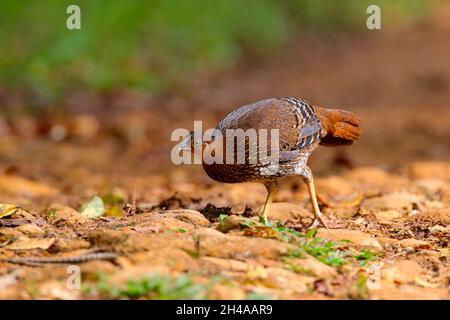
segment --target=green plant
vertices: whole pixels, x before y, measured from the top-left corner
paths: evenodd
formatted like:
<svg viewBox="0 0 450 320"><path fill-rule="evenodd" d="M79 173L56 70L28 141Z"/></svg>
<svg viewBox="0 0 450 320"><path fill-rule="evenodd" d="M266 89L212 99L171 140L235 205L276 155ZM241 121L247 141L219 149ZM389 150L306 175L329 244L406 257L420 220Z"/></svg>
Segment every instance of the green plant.
<svg viewBox="0 0 450 320"><path fill-rule="evenodd" d="M306 30L325 30L329 32L343 29L364 30L366 16L365 10L369 4L379 4L383 10L383 18L396 22L400 20L416 20L423 15L429 3L424 0L366 0L289 0L283 1L267 0L247 1L243 10L240 2L225 0L198 0L193 3L181 0L126 1L114 0L76 0L81 9L81 30L68 30L65 26L67 17L66 8L75 1L69 0L42 0L38 1L2 1L0 13L0 40L2 47L0 58L0 85L27 89L48 100L55 100L69 90L80 88L108 90L120 87L130 87L157 92L179 88L192 74L207 70L217 70L232 66L248 51L260 55L277 48L295 35Z"/></svg>
<svg viewBox="0 0 450 320"><path fill-rule="evenodd" d="M129 279L125 285L121 286L109 285L107 276L101 276L99 282L93 287L85 287L82 292L89 293L97 293L107 298L122 299L141 299L164 300L176 300L187 299L191 300L206 299L211 287L215 282L213 279L206 284L196 284L190 276L184 275L178 277L174 277L167 275L151 274L150 276L137 279Z"/></svg>
<svg viewBox="0 0 450 320"><path fill-rule="evenodd" d="M366 276L362 274L358 274L358 277L353 285L352 289L354 289L350 291L350 298L355 299L368 299L369 295L367 284L367 278Z"/></svg>
<svg viewBox="0 0 450 320"><path fill-rule="evenodd" d="M55 218L57 213L56 210L52 209L52 210L47 211L47 216L52 219L53 219Z"/></svg>
<svg viewBox="0 0 450 320"><path fill-rule="evenodd" d="M293 263L289 257L284 257L283 259L284 267L289 270L294 272L297 273L308 275L313 275L313 271L312 273L311 269L307 268L295 263Z"/></svg>
<svg viewBox="0 0 450 320"><path fill-rule="evenodd" d="M363 249L356 255L354 257L359 263L360 266L364 266L367 265L368 262L377 260L376 259L376 257L380 254L377 252L371 251Z"/></svg>
<svg viewBox="0 0 450 320"><path fill-rule="evenodd" d="M272 298L272 296L265 294L256 292L252 292L248 294L247 294L245 298L247 300L271 300Z"/></svg>
<svg viewBox="0 0 450 320"><path fill-rule="evenodd" d="M256 225L256 222L249 219L245 219L241 221L240 224L245 227L250 228L251 228L251 227Z"/></svg>
<svg viewBox="0 0 450 320"><path fill-rule="evenodd" d="M228 217L228 215L222 214L220 214L218 218L219 223L220 227L224 227L223 226L225 222Z"/></svg>
<svg viewBox="0 0 450 320"><path fill-rule="evenodd" d="M318 238L314 238L307 241L302 245L302 249L308 254L314 257L320 261L328 265L336 267L344 265L347 261L346 262L346 257L347 253L339 250L337 243L331 241L325 240Z"/></svg>
<svg viewBox="0 0 450 320"><path fill-rule="evenodd" d="M296 271L303 271L296 266L292 266L288 258L304 258L308 255L315 257L318 260L328 265L335 267L343 266L344 264L358 262L359 266L364 266L371 261L375 261L379 253L377 252L363 249L355 254L353 252L346 250L342 250L342 245L336 242L325 240L318 238L306 238L303 242L299 243L299 247L294 250L288 250L283 260L287 268ZM342 244L348 241L342 240Z"/></svg>
<svg viewBox="0 0 450 320"><path fill-rule="evenodd" d="M304 238L306 236L300 232L284 226L280 221L277 221L274 225L270 222L265 222L263 226L271 228L275 234L278 234L278 238L283 241L290 242L295 242L299 240L300 238Z"/></svg>

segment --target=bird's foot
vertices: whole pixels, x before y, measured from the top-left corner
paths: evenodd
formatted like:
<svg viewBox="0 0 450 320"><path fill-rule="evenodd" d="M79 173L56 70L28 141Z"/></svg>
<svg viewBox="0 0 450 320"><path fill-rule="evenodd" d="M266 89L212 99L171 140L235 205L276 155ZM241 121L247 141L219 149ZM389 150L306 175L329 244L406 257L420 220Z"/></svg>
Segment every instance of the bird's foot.
<svg viewBox="0 0 450 320"><path fill-rule="evenodd" d="M324 221L322 216L317 216L316 218L315 216L311 224L305 228L307 229L318 228L316 227L322 226L327 229L329 229L328 225Z"/></svg>
<svg viewBox="0 0 450 320"><path fill-rule="evenodd" d="M324 227L327 229L329 229L328 225L327 225L323 219L323 218L320 214L315 221L320 221L316 224L320 224L319 223Z"/></svg>

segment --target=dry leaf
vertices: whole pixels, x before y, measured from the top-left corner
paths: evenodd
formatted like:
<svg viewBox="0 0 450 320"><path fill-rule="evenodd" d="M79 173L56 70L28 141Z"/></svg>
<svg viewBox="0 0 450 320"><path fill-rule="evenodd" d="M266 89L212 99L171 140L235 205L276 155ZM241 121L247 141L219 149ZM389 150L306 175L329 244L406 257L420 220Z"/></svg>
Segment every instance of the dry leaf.
<svg viewBox="0 0 450 320"><path fill-rule="evenodd" d="M8 216L9 216L15 213L20 209L18 206L9 204L0 204L0 218L2 218Z"/></svg>
<svg viewBox="0 0 450 320"><path fill-rule="evenodd" d="M346 208L348 209L353 208L359 205L362 201L364 197L363 193L359 192L358 192L348 195L330 196L318 195L318 200L325 205L332 208Z"/></svg>
<svg viewBox="0 0 450 320"><path fill-rule="evenodd" d="M105 211L104 203L102 199L98 196L94 196L91 200L83 205L80 210L82 215L90 219L95 218L96 218L103 215Z"/></svg>

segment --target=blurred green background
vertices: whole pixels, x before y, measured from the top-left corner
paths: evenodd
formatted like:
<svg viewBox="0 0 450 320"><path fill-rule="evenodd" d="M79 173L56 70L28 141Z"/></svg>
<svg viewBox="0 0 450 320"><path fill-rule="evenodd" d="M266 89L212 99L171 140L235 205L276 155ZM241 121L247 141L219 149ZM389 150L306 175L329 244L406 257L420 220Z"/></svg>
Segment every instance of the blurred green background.
<svg viewBox="0 0 450 320"><path fill-rule="evenodd" d="M366 32L367 5L378 4L383 7L383 22L387 20L410 23L420 20L431 3L424 0L371 1L359 0L288 0L284 1L266 0L233 1L227 0L198 0L194 1L174 0L127 0L96 0L92 1L58 0L24 1L0 0L0 89L12 88L35 93L49 101L55 101L68 90L86 88L105 91L119 87L139 88L158 94L181 87L193 77L207 71L223 70L236 64L243 55L264 55L276 50L302 32L330 33L335 32ZM81 30L67 30L66 25L66 7L74 3L81 7Z"/></svg>

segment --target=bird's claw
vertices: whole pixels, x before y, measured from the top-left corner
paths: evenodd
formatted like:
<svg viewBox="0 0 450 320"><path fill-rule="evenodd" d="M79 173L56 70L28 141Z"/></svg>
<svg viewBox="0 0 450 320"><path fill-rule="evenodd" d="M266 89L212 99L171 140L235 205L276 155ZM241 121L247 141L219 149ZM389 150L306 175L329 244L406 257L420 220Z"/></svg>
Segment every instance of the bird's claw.
<svg viewBox="0 0 450 320"><path fill-rule="evenodd" d="M308 227L307 225L306 229L309 229L316 228L321 225L327 229L329 229L328 225L325 223L322 217L314 217L314 218L312 222Z"/></svg>

